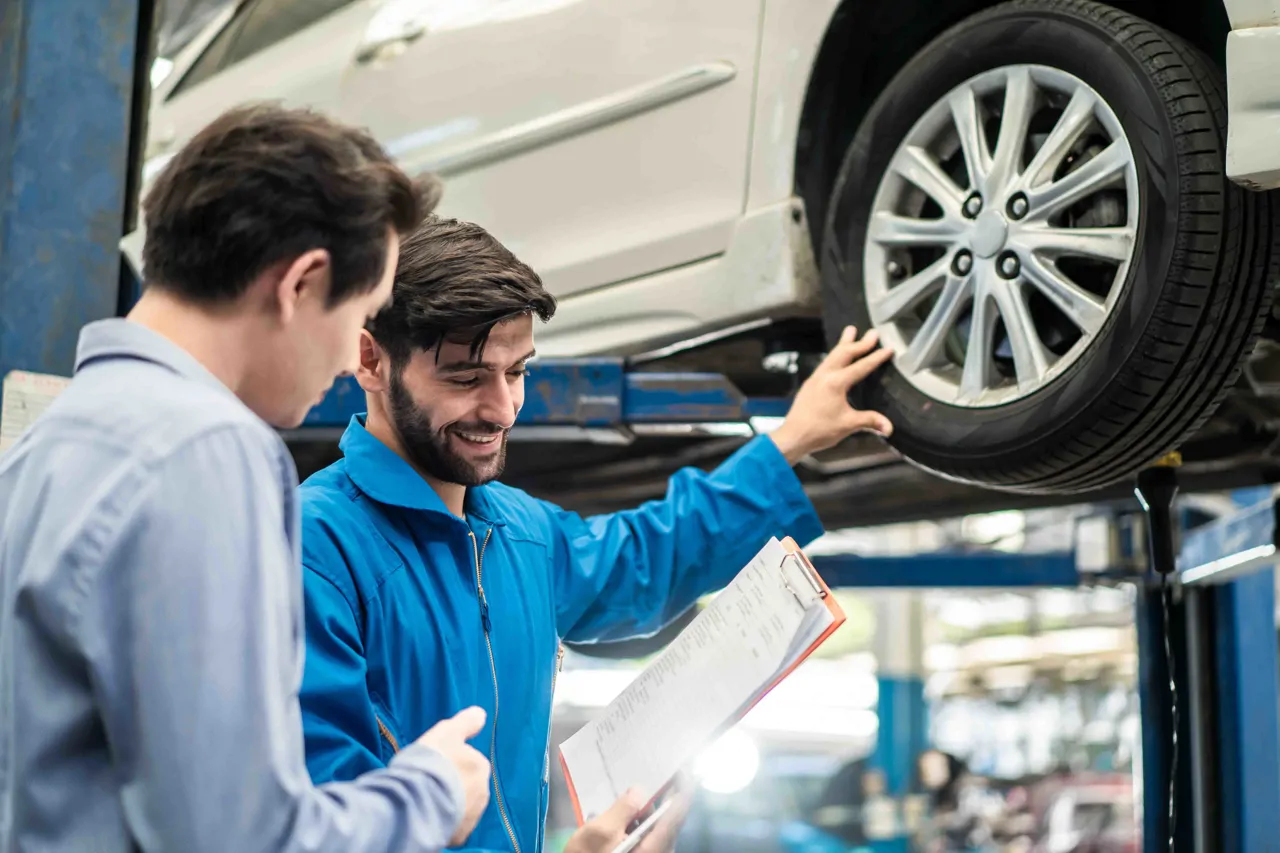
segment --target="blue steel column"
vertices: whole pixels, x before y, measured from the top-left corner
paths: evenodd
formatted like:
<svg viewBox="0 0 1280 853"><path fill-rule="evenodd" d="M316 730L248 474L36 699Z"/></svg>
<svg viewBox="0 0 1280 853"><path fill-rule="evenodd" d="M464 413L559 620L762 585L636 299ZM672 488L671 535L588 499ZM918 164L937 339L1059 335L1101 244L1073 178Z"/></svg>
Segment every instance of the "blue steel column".
<svg viewBox="0 0 1280 853"><path fill-rule="evenodd" d="M1223 850L1280 851L1280 664L1277 653L1275 582L1274 571L1262 571L1214 588L1216 654Z"/></svg>
<svg viewBox="0 0 1280 853"><path fill-rule="evenodd" d="M895 804L897 828L891 837L872 839L872 846L879 851L908 851L909 839L903 822L902 805L913 785L917 758L927 745L927 714L924 696L924 627L922 594L914 591L885 591L877 593L876 644L878 687L878 730L876 747L870 763L872 769L880 771L884 775L886 793Z"/></svg>
<svg viewBox="0 0 1280 853"><path fill-rule="evenodd" d="M117 308L120 261L119 244L125 207L140 0L6 0L0 4L0 377L14 368L64 374L71 371L78 332L86 322L114 315Z"/></svg>

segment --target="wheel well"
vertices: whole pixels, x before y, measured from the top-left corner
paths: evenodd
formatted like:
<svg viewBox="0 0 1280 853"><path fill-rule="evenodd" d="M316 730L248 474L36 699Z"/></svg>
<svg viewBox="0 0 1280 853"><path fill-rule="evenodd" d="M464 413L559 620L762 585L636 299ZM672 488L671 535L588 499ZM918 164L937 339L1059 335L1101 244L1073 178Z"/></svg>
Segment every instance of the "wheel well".
<svg viewBox="0 0 1280 853"><path fill-rule="evenodd" d="M960 20L999 3L992 0L842 0L825 33L811 74L802 109L795 163L796 191L805 202L809 229L817 252L826 216L828 197L845 152L867 110L891 79L927 43ZM1221 67L1224 62L1225 40L1230 27L1222 0L1113 0L1111 5L1140 16L1192 42Z"/></svg>

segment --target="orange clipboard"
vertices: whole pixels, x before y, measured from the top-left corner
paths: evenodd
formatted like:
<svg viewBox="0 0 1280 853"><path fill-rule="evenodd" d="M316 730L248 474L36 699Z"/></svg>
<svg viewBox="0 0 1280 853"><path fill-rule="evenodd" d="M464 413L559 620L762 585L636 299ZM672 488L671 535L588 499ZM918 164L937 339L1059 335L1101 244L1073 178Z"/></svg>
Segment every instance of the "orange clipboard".
<svg viewBox="0 0 1280 853"><path fill-rule="evenodd" d="M833 617L833 621L815 641L799 655L797 659L768 684L732 718L728 720L722 730L726 730L736 724L828 639L846 620L846 615L827 585L809 559L793 538L788 536L779 541L790 556L794 556L801 562L805 575L813 584L820 598ZM584 820L578 794L562 752L559 759L578 827L583 826ZM650 802L643 807L640 814L646 814L660 799L670 786L670 782L658 791Z"/></svg>

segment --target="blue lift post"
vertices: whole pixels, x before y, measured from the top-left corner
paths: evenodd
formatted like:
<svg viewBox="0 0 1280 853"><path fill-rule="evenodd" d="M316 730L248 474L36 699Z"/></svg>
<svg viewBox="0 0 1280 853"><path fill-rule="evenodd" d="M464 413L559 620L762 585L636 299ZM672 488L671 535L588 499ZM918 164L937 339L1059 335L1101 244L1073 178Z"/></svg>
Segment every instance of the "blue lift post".
<svg viewBox="0 0 1280 853"><path fill-rule="evenodd" d="M149 32L150 0L78 0L69 4L43 0L8 0L0 5L0 378L14 368L63 375L71 370L79 328L88 322L117 314L121 261L118 245L123 229L129 188L131 132L139 80L139 32Z"/></svg>
<svg viewBox="0 0 1280 853"><path fill-rule="evenodd" d="M1182 705L1189 711L1190 754L1207 760L1193 767L1189 789L1193 836L1209 845L1197 849L1246 850L1280 850L1280 663L1277 652L1275 569L1280 560L1278 516L1280 505L1270 496L1230 516L1185 533L1178 557L1178 578L1184 591L1182 626L1174 629L1188 640L1183 658L1190 661L1189 693ZM1158 757L1166 753L1171 741L1166 717L1164 729L1153 734ZM1142 682L1154 705L1159 705L1168 693L1153 681ZM1146 761L1148 787L1160 781L1150 775L1163 760ZM1140 640L1140 650L1148 660L1161 654Z"/></svg>

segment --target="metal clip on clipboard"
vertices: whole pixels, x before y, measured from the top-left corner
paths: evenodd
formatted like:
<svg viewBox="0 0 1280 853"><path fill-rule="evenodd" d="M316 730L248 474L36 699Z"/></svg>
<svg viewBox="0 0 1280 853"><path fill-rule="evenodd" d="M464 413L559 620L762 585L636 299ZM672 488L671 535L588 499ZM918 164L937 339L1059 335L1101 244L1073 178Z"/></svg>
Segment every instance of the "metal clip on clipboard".
<svg viewBox="0 0 1280 853"><path fill-rule="evenodd" d="M793 560L801 575L808 583L816 596L820 599L826 599L828 592L806 560L796 553L790 553L783 557L782 564ZM783 585L804 608L804 600L790 584L784 570L782 576Z"/></svg>

